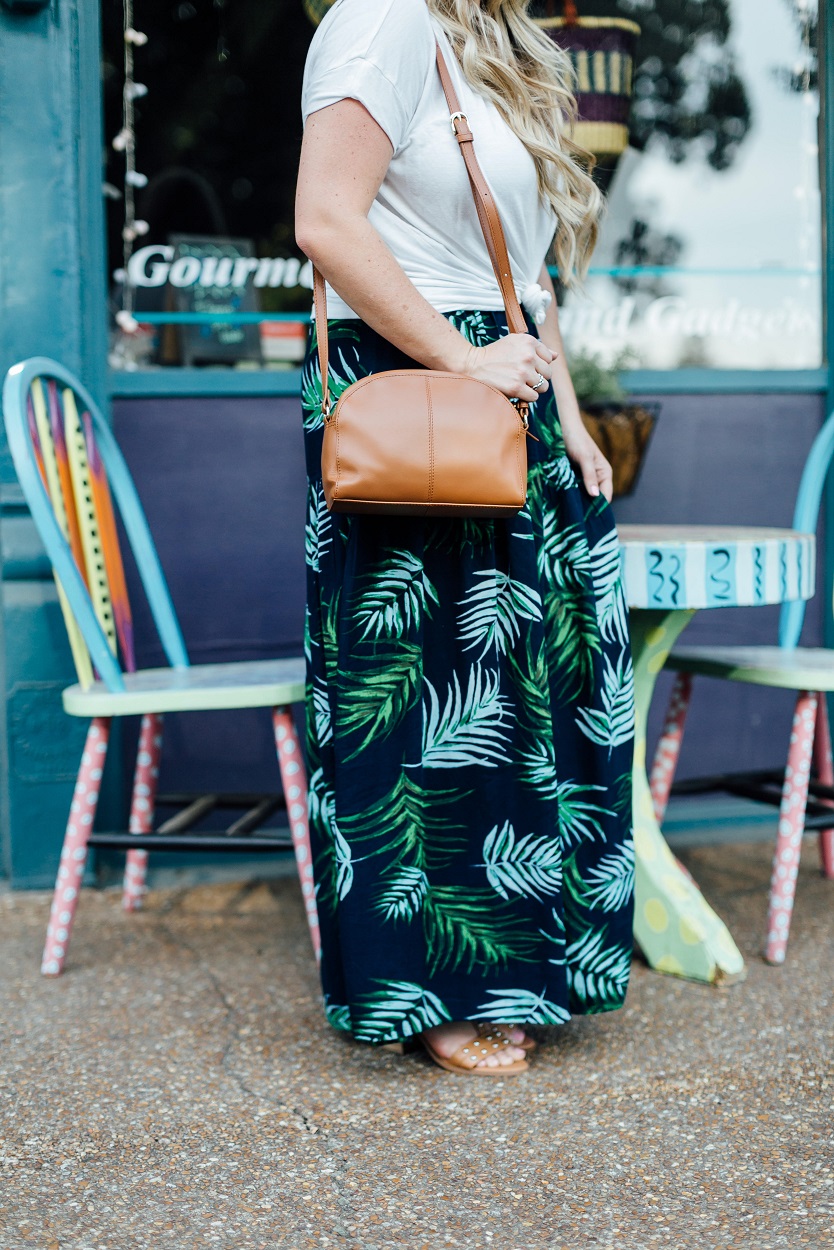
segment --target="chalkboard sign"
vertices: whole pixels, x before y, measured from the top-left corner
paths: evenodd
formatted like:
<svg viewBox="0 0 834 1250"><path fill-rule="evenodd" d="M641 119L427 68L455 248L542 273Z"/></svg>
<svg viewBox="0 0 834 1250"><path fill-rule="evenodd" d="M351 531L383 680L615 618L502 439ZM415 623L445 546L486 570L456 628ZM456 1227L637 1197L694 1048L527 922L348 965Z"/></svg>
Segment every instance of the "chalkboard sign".
<svg viewBox="0 0 834 1250"><path fill-rule="evenodd" d="M252 240L207 236L177 234L168 236L174 251L169 277L168 296L172 311L201 313L259 312L257 292L251 283L251 273L256 264ZM176 326L177 355L183 366L250 361L262 363L260 332L257 324L239 325L220 322Z"/></svg>

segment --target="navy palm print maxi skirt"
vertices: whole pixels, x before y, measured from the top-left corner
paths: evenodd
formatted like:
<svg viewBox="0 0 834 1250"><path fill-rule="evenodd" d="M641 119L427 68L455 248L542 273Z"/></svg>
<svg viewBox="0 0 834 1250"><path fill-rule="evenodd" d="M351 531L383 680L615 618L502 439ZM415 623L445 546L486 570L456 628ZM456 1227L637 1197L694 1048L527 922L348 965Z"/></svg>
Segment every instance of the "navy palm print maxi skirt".
<svg viewBox="0 0 834 1250"><path fill-rule="evenodd" d="M496 520L329 514L321 481L321 381L313 332L302 379L308 478L307 740L312 848L323 948L321 973L329 1023L373 1044L404 1038L447 1019L559 1024L575 1014L620 1008L626 993L632 948L634 862L631 819L633 679L617 536L610 507L578 484L565 452L551 391L533 409L527 507L513 518ZM415 364L359 320L329 322L331 387L334 399L358 377ZM448 317L472 342L482 345L508 333L503 313L460 312Z"/></svg>

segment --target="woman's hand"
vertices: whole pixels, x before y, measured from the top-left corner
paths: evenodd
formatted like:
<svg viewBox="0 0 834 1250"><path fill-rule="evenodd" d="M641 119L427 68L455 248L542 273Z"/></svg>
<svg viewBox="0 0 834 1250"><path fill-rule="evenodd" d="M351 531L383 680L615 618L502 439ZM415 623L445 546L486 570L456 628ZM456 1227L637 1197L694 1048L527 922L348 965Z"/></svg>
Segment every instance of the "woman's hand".
<svg viewBox="0 0 834 1250"><path fill-rule="evenodd" d="M548 390L556 353L539 339L529 334L510 334L484 347L469 346L460 372L493 386L511 399L517 399L532 403Z"/></svg>
<svg viewBox="0 0 834 1250"><path fill-rule="evenodd" d="M576 423L563 421L562 430L567 454L583 482L588 494L595 497L602 493L609 504L612 500L613 491L612 468L581 422L581 418L577 417Z"/></svg>

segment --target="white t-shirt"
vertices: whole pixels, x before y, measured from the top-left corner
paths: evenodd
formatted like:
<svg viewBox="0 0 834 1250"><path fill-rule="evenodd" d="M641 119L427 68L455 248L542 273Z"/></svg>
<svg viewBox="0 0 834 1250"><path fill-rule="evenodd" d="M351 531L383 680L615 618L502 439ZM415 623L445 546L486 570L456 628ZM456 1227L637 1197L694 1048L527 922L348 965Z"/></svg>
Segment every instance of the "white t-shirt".
<svg viewBox="0 0 834 1250"><path fill-rule="evenodd" d="M501 214L517 295L534 319L547 305L537 281L557 223L551 208L539 198L534 160L492 103L469 87L442 30L429 13L425 0L337 0L315 33L306 62L302 95L303 117L348 97L359 101L386 133L395 151L368 218L420 293L438 310L500 310L504 306L486 248L461 153L451 130L448 107L435 65L435 42L438 38L475 140L475 151ZM329 288L328 316L348 319L357 315Z"/></svg>

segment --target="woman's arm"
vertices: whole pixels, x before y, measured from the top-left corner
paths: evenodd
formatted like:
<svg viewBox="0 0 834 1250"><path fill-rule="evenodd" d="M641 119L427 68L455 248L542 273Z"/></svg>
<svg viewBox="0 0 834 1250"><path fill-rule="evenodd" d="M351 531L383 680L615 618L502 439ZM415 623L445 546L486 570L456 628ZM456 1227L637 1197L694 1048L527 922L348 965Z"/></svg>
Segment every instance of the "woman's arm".
<svg viewBox="0 0 834 1250"><path fill-rule="evenodd" d="M409 356L428 367L466 374L495 386L509 397L533 401L540 395L532 387L539 373L549 380L553 350L531 335L511 335L485 347L475 347L419 294L367 217L393 155L390 139L361 104L349 98L319 110L308 117L302 148L296 203L296 237L299 246L342 297L363 320Z"/></svg>
<svg viewBox="0 0 834 1250"><path fill-rule="evenodd" d="M568 368L558 318L558 311L553 284L545 264L539 280L541 286L553 295L545 320L539 331L542 339L556 354L552 367L552 384L568 456L579 469L588 493L595 496L601 492L610 503L613 490L611 466L588 433L582 420L575 392Z"/></svg>

